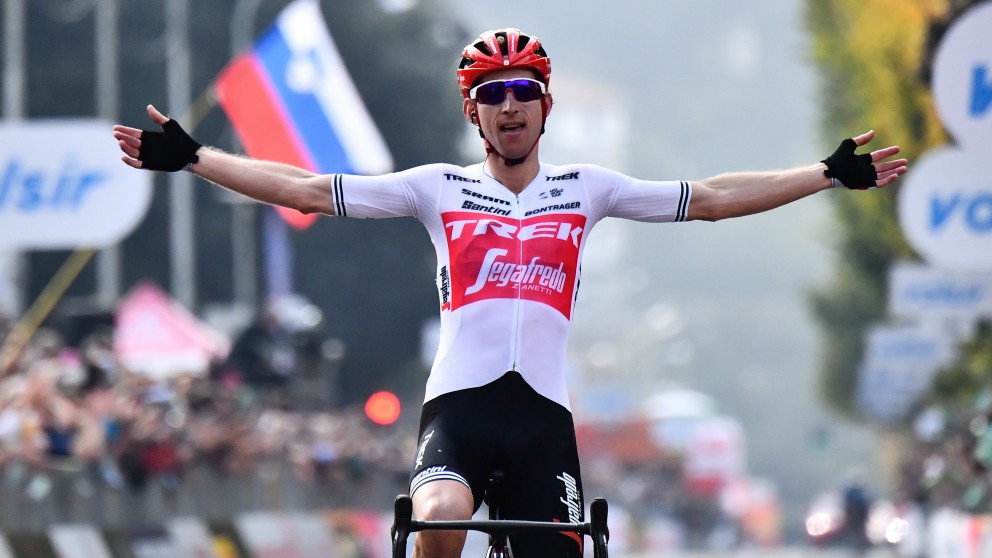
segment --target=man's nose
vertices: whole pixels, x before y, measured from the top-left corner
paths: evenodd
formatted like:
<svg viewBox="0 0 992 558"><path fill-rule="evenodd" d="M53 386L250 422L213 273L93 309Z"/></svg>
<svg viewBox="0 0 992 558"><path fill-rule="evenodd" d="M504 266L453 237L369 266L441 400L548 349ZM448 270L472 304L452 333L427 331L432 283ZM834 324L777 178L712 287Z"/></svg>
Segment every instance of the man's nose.
<svg viewBox="0 0 992 558"><path fill-rule="evenodd" d="M514 94L511 90L507 89L504 96L503 102L500 109L504 112L514 112L518 110L519 104L515 98Z"/></svg>

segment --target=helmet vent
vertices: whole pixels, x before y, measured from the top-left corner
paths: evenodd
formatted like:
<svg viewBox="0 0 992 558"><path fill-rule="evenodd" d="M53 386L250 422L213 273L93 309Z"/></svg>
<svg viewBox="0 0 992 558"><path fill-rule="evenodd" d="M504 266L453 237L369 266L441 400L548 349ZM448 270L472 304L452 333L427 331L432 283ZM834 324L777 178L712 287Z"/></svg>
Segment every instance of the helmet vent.
<svg viewBox="0 0 992 558"><path fill-rule="evenodd" d="M506 58L509 54L508 47L507 35L505 31L502 31L495 34L502 55Z"/></svg>
<svg viewBox="0 0 992 558"><path fill-rule="evenodd" d="M475 42L474 47L485 54L487 56L492 56L493 54L487 44L483 41L480 41L476 43Z"/></svg>

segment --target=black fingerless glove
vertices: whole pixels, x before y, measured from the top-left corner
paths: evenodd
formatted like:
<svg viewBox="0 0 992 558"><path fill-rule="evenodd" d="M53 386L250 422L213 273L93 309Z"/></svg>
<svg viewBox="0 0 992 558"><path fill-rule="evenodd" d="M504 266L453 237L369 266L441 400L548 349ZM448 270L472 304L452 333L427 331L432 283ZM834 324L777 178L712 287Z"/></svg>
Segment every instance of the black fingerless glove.
<svg viewBox="0 0 992 558"><path fill-rule="evenodd" d="M821 161L827 165L826 176L835 179L848 189L864 189L876 187L877 173L870 154L854 155L857 146L853 139L844 139L833 154Z"/></svg>
<svg viewBox="0 0 992 558"><path fill-rule="evenodd" d="M159 132L143 130L141 136L141 142L138 159L143 162L143 169L158 170L172 172L184 169L198 161L197 151L202 145L193 140L182 128L176 120L171 119L162 125L163 131Z"/></svg>

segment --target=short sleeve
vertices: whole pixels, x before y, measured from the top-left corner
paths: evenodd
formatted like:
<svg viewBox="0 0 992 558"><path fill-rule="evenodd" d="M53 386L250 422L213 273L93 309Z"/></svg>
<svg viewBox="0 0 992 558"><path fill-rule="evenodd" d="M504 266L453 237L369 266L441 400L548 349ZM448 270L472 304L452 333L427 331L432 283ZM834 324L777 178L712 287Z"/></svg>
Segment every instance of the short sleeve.
<svg viewBox="0 0 992 558"><path fill-rule="evenodd" d="M428 199L436 189L440 172L436 165L428 165L399 172L376 176L366 176L337 174L331 175L331 195L335 214L339 216L363 218L418 217L418 208L430 203Z"/></svg>
<svg viewBox="0 0 992 558"><path fill-rule="evenodd" d="M636 179L618 172L596 166L588 166L586 170L587 187L592 197L603 216L621 218L649 222L676 222L685 220L691 196L691 184L687 181L649 181Z"/></svg>
<svg viewBox="0 0 992 558"><path fill-rule="evenodd" d="M648 181L629 178L620 188L608 216L648 222L680 222L685 220L691 196L691 184L687 181Z"/></svg>

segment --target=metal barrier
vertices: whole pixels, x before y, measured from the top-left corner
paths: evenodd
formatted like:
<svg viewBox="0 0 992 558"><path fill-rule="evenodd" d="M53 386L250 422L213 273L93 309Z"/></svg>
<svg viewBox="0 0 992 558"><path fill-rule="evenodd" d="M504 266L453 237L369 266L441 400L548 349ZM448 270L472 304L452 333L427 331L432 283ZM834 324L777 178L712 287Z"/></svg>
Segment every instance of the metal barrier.
<svg viewBox="0 0 992 558"><path fill-rule="evenodd" d="M96 465L83 466L72 463L60 463L41 471L32 471L18 465L0 470L0 532L38 532L55 523L84 523L105 529L125 529L160 524L171 518L194 515L208 522L229 521L238 513L263 510L294 510L307 511L342 508L388 510L395 495L406 489L406 476L358 463L341 464L348 472L331 479L301 480L287 461L276 460L257 463L251 472L244 474L225 473L208 465L198 464L188 469L174 486L153 478L140 490L109 485Z"/></svg>

